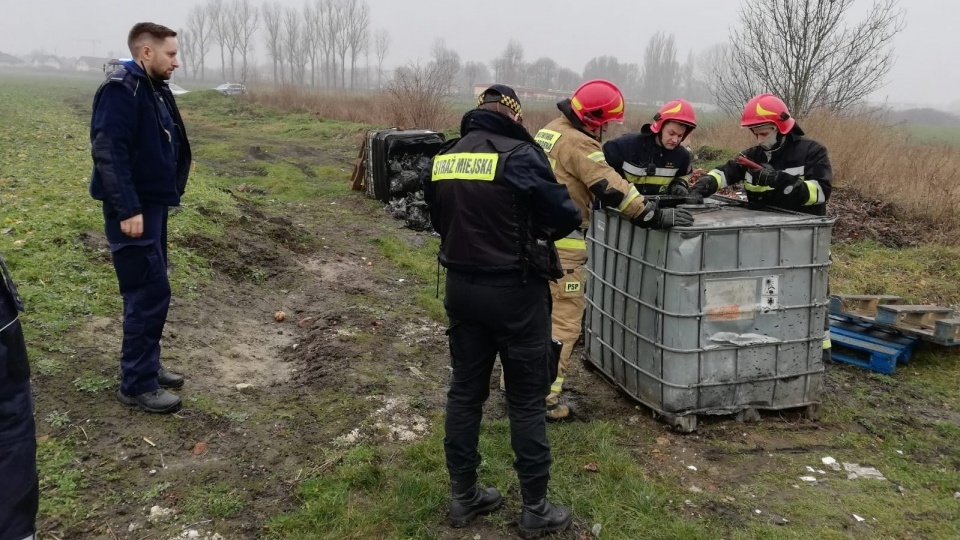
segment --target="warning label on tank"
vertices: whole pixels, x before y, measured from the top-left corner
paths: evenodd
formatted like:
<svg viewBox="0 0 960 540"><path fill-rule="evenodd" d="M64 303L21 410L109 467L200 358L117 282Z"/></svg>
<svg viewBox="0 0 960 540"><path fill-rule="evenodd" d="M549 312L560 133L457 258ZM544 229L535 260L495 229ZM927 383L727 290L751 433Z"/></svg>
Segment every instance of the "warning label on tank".
<svg viewBox="0 0 960 540"><path fill-rule="evenodd" d="M754 277L718 280L708 280L705 285L705 312L708 320L713 321L750 319L755 317L758 312L762 314L774 312L780 309L779 298L780 292L778 275Z"/></svg>
<svg viewBox="0 0 960 540"><path fill-rule="evenodd" d="M727 320L737 320L754 318L758 305L758 278L737 278L739 279L716 280L708 280L705 285L705 312L708 320L714 321Z"/></svg>

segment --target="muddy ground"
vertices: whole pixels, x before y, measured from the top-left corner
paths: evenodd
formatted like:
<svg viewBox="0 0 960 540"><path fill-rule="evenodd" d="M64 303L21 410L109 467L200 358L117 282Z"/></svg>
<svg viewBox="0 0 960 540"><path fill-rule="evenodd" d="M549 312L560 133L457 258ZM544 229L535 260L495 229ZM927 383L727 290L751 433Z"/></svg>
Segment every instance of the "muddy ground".
<svg viewBox="0 0 960 540"><path fill-rule="evenodd" d="M341 451L361 441L393 445L419 439L433 429L429 420L442 410L449 370L443 326L430 318L411 299L415 283L365 239L379 235L383 227L402 228L385 213L372 219L344 220L344 215L369 215L372 205L357 192L338 198L336 215L311 207L295 219L267 214L252 193L237 189L242 216L226 221L226 235L218 240L197 234L172 239L212 261L212 285L174 298L163 343L166 367L187 374L183 409L172 417L149 416L116 403L112 388L98 392L77 392L67 377L35 377L39 436L70 437L78 446L77 466L89 479L78 508L77 525L41 515L40 530L47 538L174 539L194 529L200 538L246 539L262 537L268 518L298 507L295 490L298 480L334 466ZM743 468L725 466L729 457L708 444L712 438L732 437L753 444L758 454L749 475L764 468L764 454L798 451L796 434L810 434L803 451L817 450L823 427L791 414L764 415L772 429L742 432L730 418L704 421L695 435L675 434L599 376L576 364L566 392L579 420L610 419L621 423L624 440L638 461L662 476L680 475L693 460L707 464L709 475L684 481L701 490L737 482ZM69 337L71 370L116 378L121 325L118 315L88 319ZM842 221L841 239L873 234L889 245L910 245L913 240L893 237L884 215L872 216L870 205L843 201L843 191L837 191L833 208L859 208L856 219ZM204 495L215 498L222 486L242 488L243 510L227 517L197 515L187 504ZM458 532L437 523L437 530L447 538L501 538L501 531L483 522ZM85 230L76 240L89 248L91 260L108 261L101 232ZM487 417L505 418L504 398L493 390ZM696 509L721 515L731 523L750 518L727 508ZM69 411L72 423L57 427L46 420L51 411ZM404 229L399 232L411 246L422 245L427 234ZM589 523L579 523L565 538L588 538ZM787 447L776 433L792 433ZM277 311L285 312L283 321L274 320Z"/></svg>

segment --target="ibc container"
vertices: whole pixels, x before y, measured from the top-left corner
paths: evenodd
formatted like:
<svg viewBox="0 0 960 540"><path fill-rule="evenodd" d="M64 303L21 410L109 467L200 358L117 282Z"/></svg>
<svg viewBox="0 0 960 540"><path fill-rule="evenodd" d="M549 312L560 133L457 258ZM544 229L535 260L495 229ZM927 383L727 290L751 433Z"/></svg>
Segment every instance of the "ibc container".
<svg viewBox="0 0 960 540"><path fill-rule="evenodd" d="M832 218L782 211L758 211L731 199L711 198L704 205L687 207L696 216L693 226L661 230L643 229L613 210L594 212L588 236L589 275L586 287L585 357L631 396L650 407L678 431L695 430L697 414L756 414L756 410L807 407L808 416L817 414L823 374L822 343L828 299L827 286Z"/></svg>
<svg viewBox="0 0 960 540"><path fill-rule="evenodd" d="M443 134L428 130L399 130L394 128L375 130L367 132L366 171L365 185L368 197L377 199L383 202L389 202L391 197L389 162L402 159L411 155L425 155L431 158L439 151L440 146L445 142Z"/></svg>

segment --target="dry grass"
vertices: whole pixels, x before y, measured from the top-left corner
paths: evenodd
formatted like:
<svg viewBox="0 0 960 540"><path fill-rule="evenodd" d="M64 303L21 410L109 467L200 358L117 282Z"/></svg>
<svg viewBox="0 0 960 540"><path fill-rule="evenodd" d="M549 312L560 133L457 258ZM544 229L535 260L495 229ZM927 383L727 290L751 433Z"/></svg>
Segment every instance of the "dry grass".
<svg viewBox="0 0 960 540"><path fill-rule="evenodd" d="M802 122L806 134L828 147L835 177L835 185L894 203L902 212L904 219L920 220L939 228L946 237L960 238L960 183L957 179L960 168L960 146L941 144L923 144L912 141L907 130L901 127L884 125L868 117L840 117L821 115L808 118ZM282 87L275 90L254 93L251 97L254 101L284 110L312 113L321 118L350 121L376 126L398 126L398 104L387 94L365 94ZM748 147L753 141L734 117L700 127L689 140L694 147L705 145L734 151ZM524 125L532 134L557 116L557 109L551 104L539 104L524 108ZM459 124L460 111L451 111L450 115L440 115L433 122L438 125L411 126L443 131L456 130ZM626 124L615 129L609 136L614 136L623 131L636 130L650 115L640 113L629 116Z"/></svg>

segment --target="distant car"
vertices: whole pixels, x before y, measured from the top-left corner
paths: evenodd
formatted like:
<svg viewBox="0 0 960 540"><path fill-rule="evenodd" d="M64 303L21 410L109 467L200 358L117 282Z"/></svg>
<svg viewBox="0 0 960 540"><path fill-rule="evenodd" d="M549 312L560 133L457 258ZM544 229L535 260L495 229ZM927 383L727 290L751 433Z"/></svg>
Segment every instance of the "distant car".
<svg viewBox="0 0 960 540"><path fill-rule="evenodd" d="M173 95L177 96L183 94L190 92L174 83L168 83L168 87Z"/></svg>
<svg viewBox="0 0 960 540"><path fill-rule="evenodd" d="M244 84L232 83L227 83L217 86L216 88L217 91L225 95L247 95L247 89Z"/></svg>

